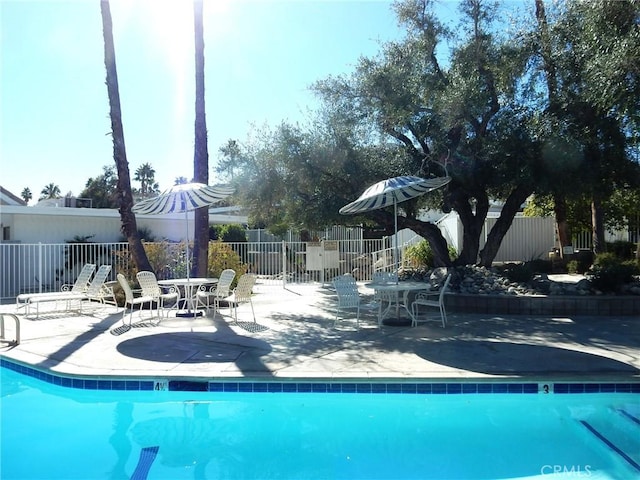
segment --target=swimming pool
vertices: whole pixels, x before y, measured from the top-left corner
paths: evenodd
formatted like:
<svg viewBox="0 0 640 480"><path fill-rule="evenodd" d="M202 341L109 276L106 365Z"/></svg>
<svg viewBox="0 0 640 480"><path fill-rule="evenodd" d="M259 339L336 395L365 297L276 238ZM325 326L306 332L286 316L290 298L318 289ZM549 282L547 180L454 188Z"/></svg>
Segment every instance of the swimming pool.
<svg viewBox="0 0 640 480"><path fill-rule="evenodd" d="M613 393L547 394L530 389L505 387L513 393L478 393L478 383L473 394L459 384L445 384L444 392L431 386L420 395L411 383L412 394L374 393L375 387L354 387L354 393L313 393L321 384L309 384L309 393L261 392L244 393L238 383L222 384L221 391L165 391L97 390L98 383L85 383L83 388L68 388L2 368L0 457L2 479L180 479L185 478L308 479L406 479L573 478L626 479L640 476L640 398L636 384L612 385ZM494 384L495 391L501 391L505 384ZM605 391L608 384L592 384ZM565 384L567 392L577 387Z"/></svg>

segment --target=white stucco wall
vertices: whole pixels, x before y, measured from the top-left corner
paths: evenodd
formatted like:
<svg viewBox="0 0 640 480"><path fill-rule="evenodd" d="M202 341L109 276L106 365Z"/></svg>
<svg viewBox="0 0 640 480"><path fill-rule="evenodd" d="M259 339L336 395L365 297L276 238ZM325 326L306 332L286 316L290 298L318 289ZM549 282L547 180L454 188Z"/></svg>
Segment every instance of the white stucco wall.
<svg viewBox="0 0 640 480"><path fill-rule="evenodd" d="M10 206L1 206L0 211L0 222L3 227L10 227L10 241L25 243L63 243L78 237L92 236L91 242L115 242L123 240L120 230L120 216L117 210L107 209L61 208ZM136 215L138 228L148 228L156 240L166 239L178 242L186 237L188 223L189 238L193 238L193 211L187 214L188 222L183 214L159 215ZM234 215L210 214L210 224L225 224L246 223L246 217Z"/></svg>

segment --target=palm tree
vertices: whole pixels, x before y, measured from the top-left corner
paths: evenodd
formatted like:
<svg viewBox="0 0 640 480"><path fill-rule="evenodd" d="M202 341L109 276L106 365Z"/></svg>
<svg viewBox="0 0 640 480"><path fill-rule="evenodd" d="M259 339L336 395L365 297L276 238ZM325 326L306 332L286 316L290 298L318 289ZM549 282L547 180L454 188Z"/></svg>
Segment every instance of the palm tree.
<svg viewBox="0 0 640 480"><path fill-rule="evenodd" d="M179 185L189 183L188 179L186 177L182 176L178 177L177 176L174 180L174 185Z"/></svg>
<svg viewBox="0 0 640 480"><path fill-rule="evenodd" d="M21 198L27 203L31 200L33 196L31 190L27 187L23 189L21 193Z"/></svg>
<svg viewBox="0 0 640 480"><path fill-rule="evenodd" d="M113 145L113 155L118 174L118 180L116 189L122 225L122 232L126 237L130 247L132 258L139 271L144 270L153 271L146 254L139 235L135 216L132 211L133 201L128 163L126 153L118 84L112 23L109 0L101 0L101 12L103 27L104 51L104 59L106 70L106 83L108 92Z"/></svg>
<svg viewBox="0 0 640 480"><path fill-rule="evenodd" d="M195 136L194 159L194 181L208 185L208 159L205 105L204 58L203 13L203 0L194 0L194 28L195 50ZM209 224L208 208L199 208L195 212L193 271L195 276L205 277L207 273L209 233Z"/></svg>
<svg viewBox="0 0 640 480"><path fill-rule="evenodd" d="M61 191L59 187L53 183L50 183L43 188L41 192L40 200L47 199L51 199L60 198L61 194Z"/></svg>
<svg viewBox="0 0 640 480"><path fill-rule="evenodd" d="M155 171L149 163L145 163L138 168L135 173L134 180L141 183L140 195L144 198L148 197L150 194L158 192L158 185L155 181Z"/></svg>

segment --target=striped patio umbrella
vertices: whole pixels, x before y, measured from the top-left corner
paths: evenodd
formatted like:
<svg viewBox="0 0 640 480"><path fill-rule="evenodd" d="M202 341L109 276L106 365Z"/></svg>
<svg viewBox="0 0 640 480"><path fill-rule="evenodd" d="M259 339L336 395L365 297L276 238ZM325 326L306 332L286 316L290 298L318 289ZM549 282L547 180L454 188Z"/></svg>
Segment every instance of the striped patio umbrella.
<svg viewBox="0 0 640 480"><path fill-rule="evenodd" d="M394 209L395 231L394 266L397 266L397 235L398 231L397 222L397 204L404 201L414 198L447 185L451 179L449 176L426 179L414 176L398 176L377 183L367 188L358 199L346 205L339 210L339 214L353 214L376 210L382 208L393 205Z"/></svg>
<svg viewBox="0 0 640 480"><path fill-rule="evenodd" d="M142 201L133 206L132 211L138 214L145 214L156 215L185 212L187 277L189 279L190 269L188 227L188 217L187 212L203 207L207 207L220 201L232 194L234 192L234 188L228 185L209 186L201 183L189 183L176 185L166 190L158 196L148 199Z"/></svg>
<svg viewBox="0 0 640 480"><path fill-rule="evenodd" d="M158 196L144 200L136 204L132 209L134 213L155 215L160 214L180 213L194 210L198 208L209 206L231 195L234 191L233 187L226 185L210 186L199 183L188 183L174 186L165 191Z"/></svg>

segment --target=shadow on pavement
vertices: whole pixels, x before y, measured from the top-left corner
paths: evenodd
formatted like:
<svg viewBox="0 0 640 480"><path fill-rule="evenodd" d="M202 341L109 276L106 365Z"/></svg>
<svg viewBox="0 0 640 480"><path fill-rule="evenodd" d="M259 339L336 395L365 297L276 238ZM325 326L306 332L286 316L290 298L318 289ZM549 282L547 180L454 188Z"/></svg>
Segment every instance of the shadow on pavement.
<svg viewBox="0 0 640 480"><path fill-rule="evenodd" d="M640 370L629 364L599 355L556 347L505 342L507 341L465 340L457 339L425 344L416 347L415 354L428 361L463 370L489 374L567 374L588 374L611 373L635 375L640 374Z"/></svg>

